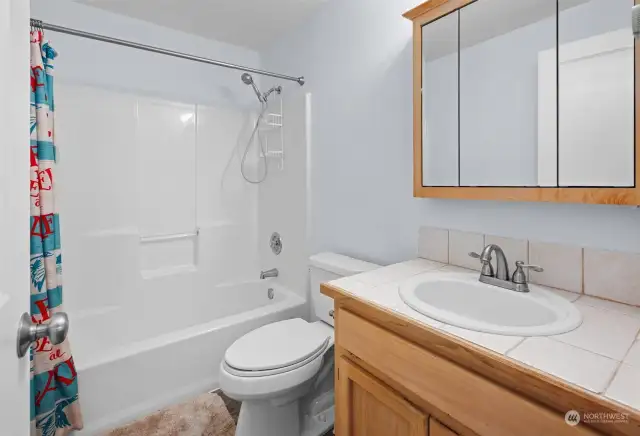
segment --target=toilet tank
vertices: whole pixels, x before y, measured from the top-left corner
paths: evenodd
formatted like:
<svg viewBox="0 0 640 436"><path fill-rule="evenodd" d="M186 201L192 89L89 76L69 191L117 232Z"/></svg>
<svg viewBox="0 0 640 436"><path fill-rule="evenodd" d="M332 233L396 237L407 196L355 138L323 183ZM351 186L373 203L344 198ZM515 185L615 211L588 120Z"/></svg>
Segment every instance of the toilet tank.
<svg viewBox="0 0 640 436"><path fill-rule="evenodd" d="M330 314L334 307L333 303L333 299L321 294L320 285L326 282L380 268L378 265L335 253L320 253L310 257L310 268L311 302L313 310L317 317L321 320L333 326L335 321Z"/></svg>

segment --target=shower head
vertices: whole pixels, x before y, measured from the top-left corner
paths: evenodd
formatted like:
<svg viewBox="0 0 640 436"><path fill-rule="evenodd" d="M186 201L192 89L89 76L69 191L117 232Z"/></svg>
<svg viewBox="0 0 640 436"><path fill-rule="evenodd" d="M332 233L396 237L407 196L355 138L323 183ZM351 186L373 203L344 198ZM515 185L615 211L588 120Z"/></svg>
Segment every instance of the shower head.
<svg viewBox="0 0 640 436"><path fill-rule="evenodd" d="M265 102L264 98L258 89L252 77L249 73L243 73L241 77L241 80L247 85L251 85L256 95L261 103Z"/></svg>
<svg viewBox="0 0 640 436"><path fill-rule="evenodd" d="M241 79L245 84L250 85L253 83L253 79L251 75L248 73L244 73L243 75L242 73Z"/></svg>

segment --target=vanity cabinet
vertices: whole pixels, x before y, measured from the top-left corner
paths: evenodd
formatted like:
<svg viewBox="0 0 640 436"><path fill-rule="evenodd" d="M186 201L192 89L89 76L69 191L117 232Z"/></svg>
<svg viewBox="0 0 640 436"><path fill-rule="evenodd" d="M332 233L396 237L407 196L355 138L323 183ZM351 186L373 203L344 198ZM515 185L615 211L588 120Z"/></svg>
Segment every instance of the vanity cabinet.
<svg viewBox="0 0 640 436"><path fill-rule="evenodd" d="M378 324L363 318L336 301L335 317L336 347L336 419L335 436L419 436L484 435L488 436L595 435L601 433L582 425L572 427L565 422L564 415L488 379L391 332ZM371 312L372 318L378 316Z"/></svg>
<svg viewBox="0 0 640 436"><path fill-rule="evenodd" d="M640 143L637 125L640 115L635 109L640 97L637 87L640 56L631 27L632 7L637 0L430 0L404 14L414 25L414 193L415 197L593 203L640 205Z"/></svg>

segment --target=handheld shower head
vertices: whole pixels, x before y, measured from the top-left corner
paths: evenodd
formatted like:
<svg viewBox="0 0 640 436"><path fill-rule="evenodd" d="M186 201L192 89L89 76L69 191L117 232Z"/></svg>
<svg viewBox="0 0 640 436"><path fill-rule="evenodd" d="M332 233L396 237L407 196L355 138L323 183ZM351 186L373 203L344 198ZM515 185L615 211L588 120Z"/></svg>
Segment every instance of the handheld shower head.
<svg viewBox="0 0 640 436"><path fill-rule="evenodd" d="M246 73L242 74L241 79L246 85L251 85L256 95L261 103L264 103L264 98L258 89L252 77L249 73Z"/></svg>
<svg viewBox="0 0 640 436"><path fill-rule="evenodd" d="M250 85L253 83L253 79L251 75L248 73L244 73L243 75L242 73L241 79L245 84Z"/></svg>

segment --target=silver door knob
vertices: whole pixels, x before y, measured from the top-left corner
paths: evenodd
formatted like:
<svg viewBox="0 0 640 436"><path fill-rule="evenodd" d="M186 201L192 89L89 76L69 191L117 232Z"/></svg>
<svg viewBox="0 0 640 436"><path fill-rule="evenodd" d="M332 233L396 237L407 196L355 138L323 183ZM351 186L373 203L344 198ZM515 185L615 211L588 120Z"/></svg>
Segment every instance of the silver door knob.
<svg viewBox="0 0 640 436"><path fill-rule="evenodd" d="M69 319L66 313L60 312L52 315L47 324L34 324L31 320L29 313L24 313L21 317L18 328L17 339L17 352L18 358L24 357L30 346L36 341L47 336L53 345L57 345L63 342L66 338L69 328Z"/></svg>

